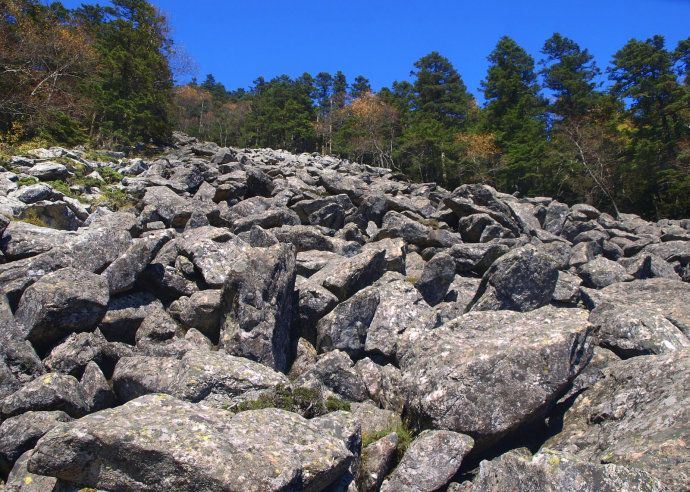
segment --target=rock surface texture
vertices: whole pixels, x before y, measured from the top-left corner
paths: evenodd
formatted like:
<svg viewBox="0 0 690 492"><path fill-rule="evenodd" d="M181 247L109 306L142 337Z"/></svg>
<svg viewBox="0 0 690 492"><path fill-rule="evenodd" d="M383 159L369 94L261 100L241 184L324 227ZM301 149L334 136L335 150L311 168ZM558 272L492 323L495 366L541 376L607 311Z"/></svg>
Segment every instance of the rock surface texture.
<svg viewBox="0 0 690 492"><path fill-rule="evenodd" d="M0 483L5 490L194 491L620 491L687 491L690 477L690 219L649 222L628 213L614 217L585 204L567 205L546 197L520 198L477 183L448 190L436 185L404 182L391 170L323 156L266 149L223 148L176 133L174 144L154 159L116 157L95 163L80 149L34 149L3 171L6 184L0 191ZM98 187L75 184L84 171L110 177ZM52 186L57 179L70 181L70 197Z"/></svg>

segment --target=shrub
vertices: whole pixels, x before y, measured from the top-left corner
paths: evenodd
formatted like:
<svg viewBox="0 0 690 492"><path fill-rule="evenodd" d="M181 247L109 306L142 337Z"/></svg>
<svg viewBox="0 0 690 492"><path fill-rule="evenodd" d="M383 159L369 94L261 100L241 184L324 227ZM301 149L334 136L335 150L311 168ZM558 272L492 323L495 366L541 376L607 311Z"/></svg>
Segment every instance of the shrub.
<svg viewBox="0 0 690 492"><path fill-rule="evenodd" d="M48 227L48 225L39 215L35 209L31 209L26 212L22 214L22 216L17 220L37 226L42 227Z"/></svg>

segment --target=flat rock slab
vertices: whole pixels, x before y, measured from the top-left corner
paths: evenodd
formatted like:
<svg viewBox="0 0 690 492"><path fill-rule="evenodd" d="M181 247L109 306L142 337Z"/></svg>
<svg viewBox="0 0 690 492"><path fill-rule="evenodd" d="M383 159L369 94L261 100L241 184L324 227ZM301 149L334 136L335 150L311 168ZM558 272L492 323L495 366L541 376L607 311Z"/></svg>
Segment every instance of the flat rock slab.
<svg viewBox="0 0 690 492"><path fill-rule="evenodd" d="M690 352L686 349L655 356L642 356L615 363L603 370L604 378L578 397L574 404L564 417L563 431L546 442L546 447L571 453L581 460L596 463L612 463L645 470L673 490L684 490L690 482L690 452L687 441L690 431Z"/></svg>
<svg viewBox="0 0 690 492"><path fill-rule="evenodd" d="M156 357L144 356L124 357L118 362L113 375L113 387L120 401L127 401L151 393L165 393L186 401L201 402L218 407L231 405L239 401L245 393L272 389L281 384L287 384L288 380L284 375L256 362L243 358L232 356L219 351L190 350L180 359L173 357Z"/></svg>
<svg viewBox="0 0 690 492"><path fill-rule="evenodd" d="M341 438L319 425L319 421L309 421L296 414L276 409L248 411L235 415L226 411L188 403L165 395L147 395L116 408L95 413L72 423L57 426L40 439L29 461L29 470L33 473L57 477L78 486L128 491L158 491L162 490L195 491L235 490L260 492L283 490L322 490L336 481L344 474L354 458Z"/></svg>
<svg viewBox="0 0 690 492"><path fill-rule="evenodd" d="M508 490L551 492L573 491L584 492L614 492L625 491L648 492L660 492L668 490L663 484L643 470L611 464L599 464L580 462L572 457L562 453L550 451L543 452L534 456L518 451L511 451L494 460L481 462L478 475L471 484L466 484L465 492L500 492Z"/></svg>
<svg viewBox="0 0 690 492"><path fill-rule="evenodd" d="M538 416L552 404L590 360L592 351L587 310L559 309L548 306L528 313L501 311L468 313L437 329L423 333L411 343L401 362L407 409L411 417L422 427L446 429L470 435L481 446L488 444Z"/></svg>
<svg viewBox="0 0 690 492"><path fill-rule="evenodd" d="M645 309L651 314L658 314L665 317L687 336L690 336L690 284L681 281L664 278L656 278L613 284L601 290L582 288L582 294L585 305L592 310L605 303L611 304L615 306L634 306L636 310Z"/></svg>

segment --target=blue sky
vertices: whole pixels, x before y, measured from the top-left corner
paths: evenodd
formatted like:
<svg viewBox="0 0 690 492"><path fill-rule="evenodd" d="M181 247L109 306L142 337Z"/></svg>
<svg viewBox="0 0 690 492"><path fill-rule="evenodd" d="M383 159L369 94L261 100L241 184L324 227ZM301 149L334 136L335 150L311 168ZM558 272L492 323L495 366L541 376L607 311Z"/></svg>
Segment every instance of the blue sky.
<svg viewBox="0 0 690 492"><path fill-rule="evenodd" d="M294 77L306 71L310 73L344 71L350 80L359 74L367 75L375 89L409 77L414 61L435 49L448 57L461 74L470 91L479 96L479 85L486 72L488 55L501 35L508 34L538 60L544 42L555 30L571 38L590 50L601 67L606 66L613 54L631 38L645 39L655 34L664 34L671 49L678 41L690 36L690 0L501 0L497 1L405 0L282 0L152 0L171 20L174 40L187 51L197 63L199 79L211 72L229 88L248 87L258 75L268 78L285 73ZM65 4L70 7L78 5L80 1L66 0Z"/></svg>

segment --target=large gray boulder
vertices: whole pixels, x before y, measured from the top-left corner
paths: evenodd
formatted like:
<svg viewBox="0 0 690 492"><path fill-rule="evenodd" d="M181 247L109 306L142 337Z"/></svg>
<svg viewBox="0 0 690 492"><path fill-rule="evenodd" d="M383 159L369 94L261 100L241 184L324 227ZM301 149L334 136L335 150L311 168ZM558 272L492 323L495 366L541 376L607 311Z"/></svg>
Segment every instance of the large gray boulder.
<svg viewBox="0 0 690 492"><path fill-rule="evenodd" d="M416 286L426 301L430 306L434 306L442 301L447 293L449 288L455 277L455 261L448 253L441 253L436 255L430 260L425 265L420 278Z"/></svg>
<svg viewBox="0 0 690 492"><path fill-rule="evenodd" d="M470 483L463 484L467 488L459 489L469 492L501 492L507 490L525 492L558 492L567 491L590 492L617 492L621 491L650 492L660 492L669 490L663 484L648 473L634 467L627 467L614 464L599 464L582 462L564 453L546 450L533 456L520 450L514 450L506 453L490 461L482 461L476 478Z"/></svg>
<svg viewBox="0 0 690 492"><path fill-rule="evenodd" d="M584 303L589 309L593 310L605 303L620 307L631 306L638 312L644 310L651 314L661 315L678 328L686 337L690 337L690 284L676 280L664 278L654 278L645 280L635 280L630 282L616 283L600 290L583 288L581 290Z"/></svg>
<svg viewBox="0 0 690 492"><path fill-rule="evenodd" d="M85 415L88 411L85 393L79 383L74 377L57 373L50 373L39 377L26 384L20 389L0 402L0 414L5 418L19 415L28 411L62 411L75 418Z"/></svg>
<svg viewBox="0 0 690 492"><path fill-rule="evenodd" d="M365 345L367 338L367 331L375 314L380 301L379 290L372 286L362 290L334 308L331 312L322 318L317 325L317 349L323 352L336 349L344 351L353 359L361 358L364 354Z"/></svg>
<svg viewBox="0 0 690 492"><path fill-rule="evenodd" d="M229 272L223 288L222 343L226 352L259 361L282 372L287 372L291 363L292 343L297 341L297 337L291 337L291 324L293 312L295 275L295 249L290 245L281 244L268 248L251 248L245 259L236 261Z"/></svg>
<svg viewBox="0 0 690 492"><path fill-rule="evenodd" d="M572 454L579 460L594 463L608 463L630 467L645 471L667 486L671 490L684 490L690 482L690 452L686 443L690 419L690 353L685 349L658 356L641 356L612 364L603 370L604 378L578 397L574 404L565 414L562 431L547 442L546 447Z"/></svg>
<svg viewBox="0 0 690 492"><path fill-rule="evenodd" d="M344 258L333 261L310 277L309 281L324 287L337 296L340 301L345 300L361 289L370 285L380 278L384 272L386 249L373 249L361 253L350 258Z"/></svg>
<svg viewBox="0 0 690 492"><path fill-rule="evenodd" d="M87 331L96 325L105 312L109 300L108 283L104 277L88 272L69 267L46 275L27 288L20 300L16 313L16 320L22 328L25 337L37 348L43 349L73 332Z"/></svg>
<svg viewBox="0 0 690 492"><path fill-rule="evenodd" d="M589 361L592 351L587 310L546 307L527 313L504 311L471 312L437 329L415 334L401 362L408 415L422 427L452 430L470 435L482 448L546 412Z"/></svg>
<svg viewBox="0 0 690 492"><path fill-rule="evenodd" d="M119 400L124 402L151 393L165 393L180 399L196 403L200 402L217 407L229 407L251 396L256 396L262 391L289 383L285 376L263 365L244 358L232 356L219 351L189 350L181 358L173 357L134 356L121 358L114 371L112 381L114 390Z"/></svg>
<svg viewBox="0 0 690 492"><path fill-rule="evenodd" d="M412 443L396 468L386 479L381 486L381 492L413 491L424 492L430 492L441 490L448 484L459 469L463 459L471 450L473 446L473 440L468 436L451 431L439 430L423 431Z"/></svg>
<svg viewBox="0 0 690 492"><path fill-rule="evenodd" d="M108 282L109 288L111 294L117 294L125 292L133 288L139 276L165 243L171 239L172 235L169 230L162 233L154 234L149 234L141 238L135 239L124 254L111 263L103 273Z"/></svg>
<svg viewBox="0 0 690 492"><path fill-rule="evenodd" d="M29 461L29 470L35 473L57 477L78 486L112 490L156 491L160 490L199 491L236 490L261 492L283 490L323 490L340 479L347 471L354 457L340 437L330 432L317 421L309 421L296 414L276 409L247 411L234 415L228 411L187 403L166 395L148 395L132 401L122 406L93 414L74 422L56 427L40 439Z"/></svg>
<svg viewBox="0 0 690 492"><path fill-rule="evenodd" d="M473 311L500 310L529 311L545 305L550 302L558 280L558 273L556 261L551 255L536 247L528 245L513 250L496 260L485 273L471 306L469 309Z"/></svg>
<svg viewBox="0 0 690 492"><path fill-rule="evenodd" d="M33 448L40 437L61 422L68 422L73 419L63 411L29 411L20 415L9 418L0 424L0 473L8 473L12 466L23 453Z"/></svg>

